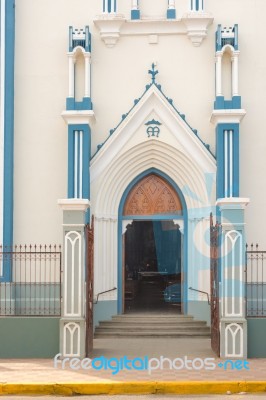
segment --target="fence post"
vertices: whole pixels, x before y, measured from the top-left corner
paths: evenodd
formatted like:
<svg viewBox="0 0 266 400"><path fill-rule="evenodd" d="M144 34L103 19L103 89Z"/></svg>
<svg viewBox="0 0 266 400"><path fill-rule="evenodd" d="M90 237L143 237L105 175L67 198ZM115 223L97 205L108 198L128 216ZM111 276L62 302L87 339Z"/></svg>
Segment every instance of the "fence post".
<svg viewBox="0 0 266 400"><path fill-rule="evenodd" d="M221 244L221 282L220 305L220 356L223 358L247 358L247 327L245 301L245 242L244 215L245 209L249 202L249 199L243 198L224 198L217 200L217 205L220 209L221 215L222 237Z"/></svg>
<svg viewBox="0 0 266 400"><path fill-rule="evenodd" d="M74 357L85 358L85 286L85 261L84 257L85 231L85 213L90 204L88 200L82 199L65 199L57 201L63 212L63 233L64 237L63 254L63 270L62 291L63 295L62 310L60 322L60 352L63 357Z"/></svg>

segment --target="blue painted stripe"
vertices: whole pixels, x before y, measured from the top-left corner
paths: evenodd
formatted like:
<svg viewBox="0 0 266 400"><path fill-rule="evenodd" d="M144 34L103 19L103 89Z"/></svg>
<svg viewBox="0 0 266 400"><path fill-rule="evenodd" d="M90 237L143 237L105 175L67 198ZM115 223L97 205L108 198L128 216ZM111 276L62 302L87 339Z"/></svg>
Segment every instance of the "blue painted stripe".
<svg viewBox="0 0 266 400"><path fill-rule="evenodd" d="M82 199L90 199L90 170L91 148L91 131L89 126L85 124L74 124L68 126L68 198L73 198L75 190L74 191L75 185L75 131L79 131L78 138L78 161L77 159L78 174L77 178L78 180L77 184L78 188L78 198L80 191L80 156L82 156ZM83 145L81 155L79 150L80 146L80 132L84 133L83 134ZM86 214L86 223L89 222L89 218L90 214L89 209Z"/></svg>
<svg viewBox="0 0 266 400"><path fill-rule="evenodd" d="M75 176L74 172L75 168L75 132L78 131L78 150L80 146L80 132L83 132L82 164L82 198L86 199L90 199L90 169L91 147L91 141L90 134L91 136L90 126L83 124L77 124L73 125L69 125L68 128L68 198L74 198ZM78 189L79 191L80 165L80 152L78 151L78 158L77 162L78 168Z"/></svg>
<svg viewBox="0 0 266 400"><path fill-rule="evenodd" d="M183 220L183 215L179 214L156 214L152 215L132 215L122 216L122 220L127 220L131 219L138 220L156 220L154 221L161 220L178 219Z"/></svg>
<svg viewBox="0 0 266 400"><path fill-rule="evenodd" d="M239 194L239 126L237 123L236 125L233 132L233 172L234 170L233 177L233 196L238 198Z"/></svg>
<svg viewBox="0 0 266 400"><path fill-rule="evenodd" d="M217 188L217 198L225 198L225 191L224 187L225 183L225 173L224 156L225 152L224 143L224 139L225 131L233 131L233 187L232 189L233 197L239 197L239 124L234 123L230 124L218 124L216 128L216 143L217 151L216 155L217 159L217 178L216 182ZM230 152L229 143L229 134L228 136L228 147L227 151L228 157L228 174L230 173L229 168L230 164L229 163ZM229 191L230 179L230 175L228 175L228 189Z"/></svg>
<svg viewBox="0 0 266 400"><path fill-rule="evenodd" d="M77 172L76 177L77 175L77 180L76 184L77 190L76 197L79 198L80 198L80 131L78 130L76 135L75 136L75 140L77 140L76 147L77 145L77 155L76 153L77 158L75 161L76 169L77 167Z"/></svg>
<svg viewBox="0 0 266 400"><path fill-rule="evenodd" d="M74 129L73 125L69 125L68 128L68 198L73 198L74 196Z"/></svg>
<svg viewBox="0 0 266 400"><path fill-rule="evenodd" d="M227 185L226 192L227 190L227 195L229 198L231 191L231 183L230 181L231 171L230 156L230 152L231 148L230 143L231 139L230 138L231 134L231 130L226 130L224 133L224 135L227 134L227 150L226 148L227 154Z"/></svg>
<svg viewBox="0 0 266 400"><path fill-rule="evenodd" d="M90 155L91 151L90 146L91 148L90 141L90 129L87 125L86 129L83 129L83 175L82 179L83 191L83 198L88 199L90 198Z"/></svg>
<svg viewBox="0 0 266 400"><path fill-rule="evenodd" d="M216 128L216 148L217 170L217 177L216 182L217 198L223 198L224 196L224 143L224 130L223 125L219 124L218 124Z"/></svg>
<svg viewBox="0 0 266 400"><path fill-rule="evenodd" d="M183 309L184 313L187 313L188 305L187 307L188 295L187 275L188 253L188 245L187 241L188 230L187 209L184 197L182 192L173 180L167 175L161 171L154 168L150 168L136 177L128 186L122 196L119 207L118 218L118 313L122 313L123 307L123 261L122 263L123 255L122 230L122 221L129 219L137 220L139 218L136 216L129 216L123 217L123 211L125 202L130 191L137 182L149 174L154 173L158 175L163 178L171 184L177 193L181 201L182 206L183 210L184 230L185 230L184 236L183 251L183 270L182 274L183 278ZM157 220L176 219L182 219L182 216L178 216L174 214L167 215L163 215L147 216L140 216L140 220L146 218L151 220L153 219Z"/></svg>
<svg viewBox="0 0 266 400"><path fill-rule="evenodd" d="M83 128L83 175L82 179L83 189L83 198L91 200L90 199L90 169L91 147L91 131L89 126L88 125ZM89 223L90 219L90 209L87 209L85 216L85 223Z"/></svg>
<svg viewBox="0 0 266 400"><path fill-rule="evenodd" d="M3 199L3 246L13 246L13 191L14 147L14 57L15 35L15 0L1 0L5 2L5 74L4 113L4 174L3 178L4 182ZM9 281L12 279L11 272L11 266L4 262L3 269L3 276L0 281Z"/></svg>

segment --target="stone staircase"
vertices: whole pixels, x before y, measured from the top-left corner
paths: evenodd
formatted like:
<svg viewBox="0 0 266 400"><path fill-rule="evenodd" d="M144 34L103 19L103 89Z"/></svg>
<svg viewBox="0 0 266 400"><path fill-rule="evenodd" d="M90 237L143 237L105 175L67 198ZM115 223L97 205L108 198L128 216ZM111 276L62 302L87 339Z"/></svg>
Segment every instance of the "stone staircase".
<svg viewBox="0 0 266 400"><path fill-rule="evenodd" d="M111 321L100 321L98 326L96 328L94 338L210 338L210 329L205 322L196 320L191 316L186 315L148 314L126 314L122 315L113 316Z"/></svg>

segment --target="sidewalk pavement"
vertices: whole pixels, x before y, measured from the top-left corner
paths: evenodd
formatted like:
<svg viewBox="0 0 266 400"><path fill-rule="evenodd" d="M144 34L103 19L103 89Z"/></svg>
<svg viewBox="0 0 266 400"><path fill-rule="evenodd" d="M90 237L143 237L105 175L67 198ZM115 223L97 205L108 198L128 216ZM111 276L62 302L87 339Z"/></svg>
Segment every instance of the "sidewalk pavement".
<svg viewBox="0 0 266 400"><path fill-rule="evenodd" d="M55 369L53 359L0 360L0 394L15 393L69 394L78 393L88 394L133 393L205 393L225 393L229 391L233 393L247 391L266 392L266 359L249 359L248 369L232 369L229 364L225 370L223 362L215 356L210 347L210 339L170 339L94 339L94 351L89 358L93 358L103 356L107 358L115 357L119 359L126 355L129 359L140 357L157 358L161 356L171 359L186 357L191 360L197 358L215 358L216 369L212 370L200 369L196 370L180 369L169 369L169 364L166 360L163 370L156 369L150 373L146 370L123 370L115 374L108 370L71 370L68 363L63 370L60 361Z"/></svg>

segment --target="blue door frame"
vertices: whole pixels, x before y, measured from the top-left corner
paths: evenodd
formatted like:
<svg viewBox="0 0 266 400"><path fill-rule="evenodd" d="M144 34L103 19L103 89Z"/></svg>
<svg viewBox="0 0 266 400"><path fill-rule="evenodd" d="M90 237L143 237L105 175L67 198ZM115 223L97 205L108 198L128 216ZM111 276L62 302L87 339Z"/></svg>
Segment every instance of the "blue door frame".
<svg viewBox="0 0 266 400"><path fill-rule="evenodd" d="M182 290L183 292L183 312L187 314L187 294L188 290L187 285L187 263L188 259L187 254L187 236L188 232L187 225L187 209L183 193L173 180L167 175L161 171L154 168L150 168L137 176L127 187L122 196L119 207L118 220L118 314L122 314L123 310L123 251L122 228L122 224L123 220L149 220L154 221L171 220L175 219L176 220L184 221L184 232L183 255L183 269L182 273L183 281L183 286ZM159 176L165 180L174 188L178 195L182 204L183 214L182 216L177 214L164 214L132 216L128 215L123 217L123 211L125 202L129 193L136 183L146 176L153 173Z"/></svg>

